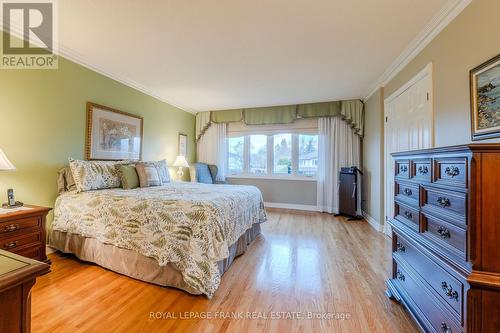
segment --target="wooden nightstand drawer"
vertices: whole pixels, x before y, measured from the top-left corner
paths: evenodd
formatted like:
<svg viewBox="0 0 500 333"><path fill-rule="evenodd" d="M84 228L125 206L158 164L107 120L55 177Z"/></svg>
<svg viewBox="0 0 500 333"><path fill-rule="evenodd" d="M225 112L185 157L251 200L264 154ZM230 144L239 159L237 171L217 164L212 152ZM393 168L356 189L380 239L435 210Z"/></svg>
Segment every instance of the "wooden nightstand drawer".
<svg viewBox="0 0 500 333"><path fill-rule="evenodd" d="M28 217L30 218L25 218L14 220L4 222L0 224L0 236L8 236L10 234L20 230L32 228L41 228L41 224L42 220L40 217Z"/></svg>
<svg viewBox="0 0 500 333"><path fill-rule="evenodd" d="M45 237L45 228L46 216L51 209L43 207L30 205L26 205L20 209L13 209L1 214L0 215L0 250L6 250L33 259L43 261L50 263L50 260L47 259L45 246L46 242Z"/></svg>
<svg viewBox="0 0 500 333"><path fill-rule="evenodd" d="M42 240L42 232L33 232L35 233L17 235L8 238L4 238L0 240L0 249L15 252L16 249L28 246L36 246L41 244Z"/></svg>
<svg viewBox="0 0 500 333"><path fill-rule="evenodd" d="M41 244L33 246L17 248L11 251L13 253L26 257L36 260L39 260L41 261L45 259L43 259L44 251L42 251L42 246Z"/></svg>

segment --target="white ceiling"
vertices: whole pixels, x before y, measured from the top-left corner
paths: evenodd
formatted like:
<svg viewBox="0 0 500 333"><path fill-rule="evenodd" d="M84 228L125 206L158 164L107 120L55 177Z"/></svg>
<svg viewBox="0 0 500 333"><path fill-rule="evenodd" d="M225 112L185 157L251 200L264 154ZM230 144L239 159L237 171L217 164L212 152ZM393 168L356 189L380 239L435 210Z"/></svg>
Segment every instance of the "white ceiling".
<svg viewBox="0 0 500 333"><path fill-rule="evenodd" d="M448 0L250 0L204 0L198 1L176 0L161 1L101 0L59 1L59 39L62 50L80 61L188 111L197 111L245 107L289 104L365 97L384 72L445 4Z"/></svg>

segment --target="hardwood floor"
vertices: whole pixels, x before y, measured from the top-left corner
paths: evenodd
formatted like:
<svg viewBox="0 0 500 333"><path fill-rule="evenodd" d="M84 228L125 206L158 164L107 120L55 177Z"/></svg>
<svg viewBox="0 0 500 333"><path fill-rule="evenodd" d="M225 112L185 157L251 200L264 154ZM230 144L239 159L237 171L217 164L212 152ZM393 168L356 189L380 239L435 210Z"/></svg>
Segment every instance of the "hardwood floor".
<svg viewBox="0 0 500 333"><path fill-rule="evenodd" d="M262 226L263 234L252 244L247 253L236 259L229 271L223 276L220 288L212 299L201 296L193 296L175 289L161 287L132 279L58 253L49 256L52 261L52 272L38 279L32 294L32 332L266 332L417 332L417 328L402 307L384 295L385 287L384 281L390 271L390 239L375 231L364 221L349 221L326 214L268 209L269 221ZM323 319L304 319L308 312L325 314ZM236 316L267 316L267 319L245 319ZM198 318L205 315L214 319Z"/></svg>

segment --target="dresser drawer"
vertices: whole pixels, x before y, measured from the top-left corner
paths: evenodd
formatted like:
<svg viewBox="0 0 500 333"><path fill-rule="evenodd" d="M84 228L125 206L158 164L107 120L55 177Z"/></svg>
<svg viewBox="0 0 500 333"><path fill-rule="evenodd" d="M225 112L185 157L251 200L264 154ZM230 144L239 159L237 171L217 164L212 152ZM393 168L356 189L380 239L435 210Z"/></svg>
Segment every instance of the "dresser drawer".
<svg viewBox="0 0 500 333"><path fill-rule="evenodd" d="M419 186L415 184L399 181L395 181L395 195L398 200L403 201L417 208L419 207Z"/></svg>
<svg viewBox="0 0 500 333"><path fill-rule="evenodd" d="M395 201L395 218L399 221L416 231L419 232L420 229L419 224L419 211L409 206L398 201Z"/></svg>
<svg viewBox="0 0 500 333"><path fill-rule="evenodd" d="M449 315L444 311L440 302L438 299L431 295L419 278L414 276L402 265L396 261L396 276L395 283L412 301L418 308L424 317L420 319L426 327L428 331L458 333L462 332L462 328L451 315Z"/></svg>
<svg viewBox="0 0 500 333"><path fill-rule="evenodd" d="M423 197L423 206L429 206L429 208L444 216L449 216L452 221L461 224L466 224L467 198L467 194L459 192L443 190L424 186ZM456 215L455 219L450 213Z"/></svg>
<svg viewBox="0 0 500 333"><path fill-rule="evenodd" d="M468 174L467 165L467 157L452 157L448 158L434 158L435 177L434 182L439 184L455 186L460 187L467 187L468 185L467 172Z"/></svg>
<svg viewBox="0 0 500 333"><path fill-rule="evenodd" d="M444 220L425 213L423 213L423 232L425 237L444 248L453 252L466 261L466 254L467 232L466 230L453 224L449 223Z"/></svg>
<svg viewBox="0 0 500 333"><path fill-rule="evenodd" d="M26 246L34 245L38 245L42 242L41 236L41 232L33 232L35 233L23 234L6 238L0 239L0 249L13 252L18 248Z"/></svg>
<svg viewBox="0 0 500 333"><path fill-rule="evenodd" d="M462 308L464 287L462 283L428 257L424 251L397 233L395 233L396 237L396 244L393 250L398 258L407 262L436 293L448 304L450 308L457 316L460 322L462 322L463 313Z"/></svg>
<svg viewBox="0 0 500 333"><path fill-rule="evenodd" d="M395 170L395 174L396 178L409 179L410 171L410 165L409 160L396 160Z"/></svg>
<svg viewBox="0 0 500 333"><path fill-rule="evenodd" d="M432 164L431 159L418 159L420 160L416 160L412 161L410 177L416 180L426 182L431 182L432 176L431 178L432 172Z"/></svg>
<svg viewBox="0 0 500 333"><path fill-rule="evenodd" d="M6 222L0 223L0 237L4 237L16 232L20 230L32 228L41 228L42 219L39 217L32 217L26 218L21 219L13 220Z"/></svg>

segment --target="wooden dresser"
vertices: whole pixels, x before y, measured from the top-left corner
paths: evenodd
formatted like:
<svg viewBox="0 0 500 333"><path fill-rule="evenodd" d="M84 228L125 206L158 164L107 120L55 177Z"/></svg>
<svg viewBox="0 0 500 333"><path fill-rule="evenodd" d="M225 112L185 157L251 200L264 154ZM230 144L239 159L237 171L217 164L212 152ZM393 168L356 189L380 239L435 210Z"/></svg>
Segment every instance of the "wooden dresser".
<svg viewBox="0 0 500 333"><path fill-rule="evenodd" d="M0 332L11 333L25 333L30 332L31 312L31 289L35 282L37 276L47 273L49 270L49 265L26 258L4 251L0 250Z"/></svg>
<svg viewBox="0 0 500 333"><path fill-rule="evenodd" d="M14 210L5 214L0 214L0 249L15 253L35 260L49 262L46 255L46 240L45 229L46 215L52 209L48 208L28 205L26 210Z"/></svg>
<svg viewBox="0 0 500 333"><path fill-rule="evenodd" d="M401 302L411 314L423 331L447 333L468 332L500 332L500 144L472 144L392 154L395 160L395 217L389 221L392 228L392 251L393 265L392 278L387 281L387 295Z"/></svg>

